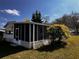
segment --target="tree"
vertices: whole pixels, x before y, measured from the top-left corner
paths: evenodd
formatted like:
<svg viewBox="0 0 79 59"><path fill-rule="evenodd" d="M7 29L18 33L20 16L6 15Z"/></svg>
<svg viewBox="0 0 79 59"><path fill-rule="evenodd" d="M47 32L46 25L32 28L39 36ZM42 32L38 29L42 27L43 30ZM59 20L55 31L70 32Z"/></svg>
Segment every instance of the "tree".
<svg viewBox="0 0 79 59"><path fill-rule="evenodd" d="M40 12L36 11L36 12L32 14L32 21L35 22L42 23L41 14Z"/></svg>
<svg viewBox="0 0 79 59"><path fill-rule="evenodd" d="M75 16L73 16L72 18L73 20L73 24L76 32L78 35L79 23L77 22L78 20L79 19Z"/></svg>
<svg viewBox="0 0 79 59"><path fill-rule="evenodd" d="M49 16L44 16L46 17L42 17L42 19L44 23L48 23L50 19Z"/></svg>
<svg viewBox="0 0 79 59"><path fill-rule="evenodd" d="M25 19L24 17L24 22L30 22L30 20L26 17Z"/></svg>
<svg viewBox="0 0 79 59"><path fill-rule="evenodd" d="M79 13L73 13L69 15L64 15L64 16L56 20L56 24L57 23L61 24L59 23L64 24L67 26L72 30L74 30L77 34L79 32L78 28L79 30L79 22L77 22L79 19Z"/></svg>

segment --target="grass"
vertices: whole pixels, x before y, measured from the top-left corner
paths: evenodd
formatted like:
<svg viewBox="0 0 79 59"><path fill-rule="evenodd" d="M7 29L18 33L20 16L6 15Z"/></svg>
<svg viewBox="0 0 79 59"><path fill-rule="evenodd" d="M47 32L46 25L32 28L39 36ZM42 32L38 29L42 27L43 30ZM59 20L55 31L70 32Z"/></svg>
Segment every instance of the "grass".
<svg viewBox="0 0 79 59"><path fill-rule="evenodd" d="M74 46L75 44L75 46L78 45L79 45L79 36L72 36L72 37L67 39L68 45Z"/></svg>
<svg viewBox="0 0 79 59"><path fill-rule="evenodd" d="M40 50L41 49L35 50L27 50L23 49L25 50L20 50L20 51L15 53L9 54L6 56L0 58L3 59L79 59L79 36L72 36L72 37L67 39L66 42L68 43L65 48L62 47L58 48L54 47L54 49L51 48L49 49L50 46L46 46L43 51L42 49ZM15 51L15 49L16 48L13 48L14 50L11 51ZM52 46L51 45L51 47L52 47ZM51 49L51 50L50 51L50 49Z"/></svg>

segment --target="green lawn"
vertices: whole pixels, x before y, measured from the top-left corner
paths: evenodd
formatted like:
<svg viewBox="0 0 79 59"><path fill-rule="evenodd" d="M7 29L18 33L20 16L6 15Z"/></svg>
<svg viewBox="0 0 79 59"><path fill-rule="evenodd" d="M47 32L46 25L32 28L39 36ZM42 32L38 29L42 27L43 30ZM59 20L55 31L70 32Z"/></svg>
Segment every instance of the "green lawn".
<svg viewBox="0 0 79 59"><path fill-rule="evenodd" d="M60 48L54 47L52 50L52 46L47 46L43 49L45 50L42 49L34 50L25 50L14 53L9 54L6 56L0 58L3 59L79 59L79 36L72 36L72 37L66 40L67 44L68 43L64 48L62 47L58 47ZM16 49L12 48L15 49L13 51Z"/></svg>

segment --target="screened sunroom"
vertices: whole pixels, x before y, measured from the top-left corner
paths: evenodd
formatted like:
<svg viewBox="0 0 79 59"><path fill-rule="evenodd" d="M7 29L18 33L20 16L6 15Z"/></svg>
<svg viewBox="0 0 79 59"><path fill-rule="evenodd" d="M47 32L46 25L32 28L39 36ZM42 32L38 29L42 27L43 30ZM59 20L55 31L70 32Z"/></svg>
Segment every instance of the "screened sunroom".
<svg viewBox="0 0 79 59"><path fill-rule="evenodd" d="M35 49L41 47L41 46L49 44L49 40L50 42L49 38L49 34L47 32L47 27L49 27L49 25L40 23L30 22L25 22L27 23L23 22L18 22L14 23L14 39L16 42L18 44L27 48L31 48Z"/></svg>

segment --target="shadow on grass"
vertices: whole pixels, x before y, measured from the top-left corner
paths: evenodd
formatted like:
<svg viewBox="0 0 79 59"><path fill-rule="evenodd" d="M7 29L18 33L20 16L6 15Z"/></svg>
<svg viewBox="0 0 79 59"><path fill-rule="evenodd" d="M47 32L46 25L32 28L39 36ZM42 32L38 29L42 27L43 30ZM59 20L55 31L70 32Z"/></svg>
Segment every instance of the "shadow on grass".
<svg viewBox="0 0 79 59"><path fill-rule="evenodd" d="M17 53L18 52L25 51L23 50L28 50L28 49L18 46L14 47L9 45L11 44L10 43L3 41L4 42L0 42L0 58L13 54ZM44 51L51 51L49 52L56 50L60 48L64 48L66 44L67 43L60 41L62 42L55 42L47 46L44 46L38 49L37 50L41 52Z"/></svg>
<svg viewBox="0 0 79 59"><path fill-rule="evenodd" d="M7 56L11 54L16 54L14 53L20 52L28 49L18 46L15 47L11 46L10 45L8 42L2 41L4 42L0 42L0 58Z"/></svg>
<svg viewBox="0 0 79 59"><path fill-rule="evenodd" d="M41 52L44 51L49 51L50 52L61 48L65 48L65 47L67 43L62 41L60 42L52 42L50 45L44 46L38 49L37 50Z"/></svg>

